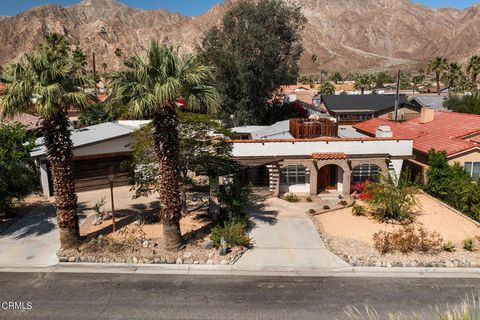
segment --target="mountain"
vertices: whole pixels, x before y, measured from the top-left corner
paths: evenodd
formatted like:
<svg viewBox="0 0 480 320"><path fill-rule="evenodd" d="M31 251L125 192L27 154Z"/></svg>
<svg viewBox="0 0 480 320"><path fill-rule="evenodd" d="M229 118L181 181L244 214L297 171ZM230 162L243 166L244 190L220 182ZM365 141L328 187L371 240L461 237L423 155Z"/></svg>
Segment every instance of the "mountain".
<svg viewBox="0 0 480 320"><path fill-rule="evenodd" d="M308 21L301 35L305 49L301 62L303 73L317 72L321 69L352 72L360 70L393 68L399 66L412 66L426 61L438 54L463 63L471 54L480 54L480 5L461 10L451 9L435 9L413 3L408 0L290 0L300 4ZM82 46L89 56L95 51L97 67L106 62L108 70L119 68L122 59L113 54L119 47L125 55L142 54L151 38L168 41L178 44L185 51L193 50L204 34L211 26L218 24L229 7L238 0L229 0L212 8L201 16L189 17L163 10L144 10L132 8L113 0L84 0L77 4L66 7L51 5L36 7L12 17L0 17L0 64L4 65L32 50L42 41L45 32L59 32L66 35L74 46ZM310 61L311 54L316 54L318 59L315 65Z"/></svg>

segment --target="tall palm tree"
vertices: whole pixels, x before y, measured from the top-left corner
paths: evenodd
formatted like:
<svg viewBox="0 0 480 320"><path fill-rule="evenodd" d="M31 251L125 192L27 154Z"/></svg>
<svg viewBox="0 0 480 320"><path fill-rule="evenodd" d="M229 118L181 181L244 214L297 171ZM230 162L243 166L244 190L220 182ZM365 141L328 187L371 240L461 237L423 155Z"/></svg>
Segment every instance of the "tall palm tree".
<svg viewBox="0 0 480 320"><path fill-rule="evenodd" d="M322 95L331 95L335 94L335 87L330 81L326 81L321 84L321 85L318 93Z"/></svg>
<svg viewBox="0 0 480 320"><path fill-rule="evenodd" d="M475 92L479 91L478 90L478 87L477 78L480 72L480 56L476 55L475 55L471 57L470 57L466 70L470 75L473 87Z"/></svg>
<svg viewBox="0 0 480 320"><path fill-rule="evenodd" d="M70 137L69 122L66 109L70 106L81 108L88 106L89 97L80 88L90 84L89 80L84 76L78 63L73 62L68 43L62 36L54 35L47 35L46 42L39 47L38 51L25 55L22 61L9 67L5 74L8 84L0 99L0 117L11 116L17 113L27 111L33 107L42 119L43 138L47 153L47 159L51 166L55 196L56 215L60 231L60 243L62 248L66 249L75 247L80 237L77 210L77 197L75 193L72 163L72 142Z"/></svg>
<svg viewBox="0 0 480 320"><path fill-rule="evenodd" d="M446 72L444 75L443 80L446 84L449 90L449 91L457 87L462 81L464 77L464 74L459 64L457 63L449 63Z"/></svg>
<svg viewBox="0 0 480 320"><path fill-rule="evenodd" d="M433 72L435 75L437 90L438 95L440 95L440 80L443 74L448 66L447 59L442 57L436 57L429 63L428 68L429 72Z"/></svg>
<svg viewBox="0 0 480 320"><path fill-rule="evenodd" d="M355 88L361 90L361 94L363 95L365 91L371 87L371 79L369 75L367 74L360 74L355 77Z"/></svg>
<svg viewBox="0 0 480 320"><path fill-rule="evenodd" d="M418 84L422 83L423 82L425 77L424 77L423 73L419 73L419 74L413 76L412 79L412 85L413 83L412 89L412 93L415 94L415 92L417 89Z"/></svg>
<svg viewBox="0 0 480 320"><path fill-rule="evenodd" d="M111 82L112 102L125 103L136 114L151 114L153 121L153 134L154 148L159 162L160 174L159 180L160 212L163 228L163 247L168 250L176 250L182 246L182 241L179 223L181 217L182 207L181 196L179 186L179 150L178 119L176 111L179 98L183 101L184 105L192 109L202 110L215 109L219 103L219 96L216 89L209 84L213 77L211 66L203 66L198 55L192 54L181 56L175 48L152 41L146 59L137 56L127 59L124 64L126 69L113 74Z"/></svg>

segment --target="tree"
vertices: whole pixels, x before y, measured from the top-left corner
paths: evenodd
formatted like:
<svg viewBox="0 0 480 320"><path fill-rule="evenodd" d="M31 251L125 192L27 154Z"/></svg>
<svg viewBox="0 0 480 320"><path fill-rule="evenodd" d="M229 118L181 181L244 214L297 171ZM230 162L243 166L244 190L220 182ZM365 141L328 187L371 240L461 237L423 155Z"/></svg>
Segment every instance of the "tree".
<svg viewBox="0 0 480 320"><path fill-rule="evenodd" d="M446 197L450 192L452 187L449 183L450 175L448 160L447 155L445 151L441 151L437 152L433 149L429 153L429 160L430 166L427 172L427 180L426 191L433 196L441 199Z"/></svg>
<svg viewBox="0 0 480 320"><path fill-rule="evenodd" d="M326 95L331 95L335 94L335 87L330 81L326 81L322 83L319 90L319 94Z"/></svg>
<svg viewBox="0 0 480 320"><path fill-rule="evenodd" d="M0 180L0 216L9 214L14 200L22 199L35 190L37 180L33 162L30 156L30 152L35 144L35 137L33 133L28 133L20 124L12 125L0 124L0 170L2 177Z"/></svg>
<svg viewBox="0 0 480 320"><path fill-rule="evenodd" d="M78 120L80 126L91 126L106 122L113 121L119 119L131 119L128 108L125 106L116 106L115 108L111 108L110 106L105 103L95 103L86 107L81 110L79 115Z"/></svg>
<svg viewBox="0 0 480 320"><path fill-rule="evenodd" d="M78 64L73 62L68 43L62 36L50 34L36 52L27 55L18 63L11 66L7 71L5 77L8 81L8 85L0 99L0 116L9 116L29 110L33 103L37 114L42 118L43 141L47 151L47 159L51 166L55 196L55 203L58 223L60 231L60 246L65 249L75 247L80 237L77 210L77 197L75 193L72 163L72 143L70 137L70 125L66 111L69 106L74 106L80 109L88 105L89 98L80 88L93 83L81 73Z"/></svg>
<svg viewBox="0 0 480 320"><path fill-rule="evenodd" d="M340 72L335 72L335 74L334 72L330 78L330 80L335 82L335 84L339 84L337 83L343 81L343 78Z"/></svg>
<svg viewBox="0 0 480 320"><path fill-rule="evenodd" d="M360 74L355 77L355 87L357 90L361 90L361 94L363 95L365 91L371 88L371 80L369 75L367 74Z"/></svg>
<svg viewBox="0 0 480 320"><path fill-rule="evenodd" d="M425 78L423 74L424 73L418 73L418 74L413 76L412 79L412 93L415 94L415 92L417 89L418 85L422 83L423 82Z"/></svg>
<svg viewBox="0 0 480 320"><path fill-rule="evenodd" d="M428 69L430 73L432 72L434 73L436 82L437 90L438 95L440 95L440 80L441 78L448 66L447 59L442 57L436 57L428 64Z"/></svg>
<svg viewBox="0 0 480 320"><path fill-rule="evenodd" d="M122 57L123 53L122 49L120 48L116 48L114 52L115 56L119 58Z"/></svg>
<svg viewBox="0 0 480 320"><path fill-rule="evenodd" d="M476 95L465 95L461 97L453 95L450 95L444 102L444 107L450 110L457 112L473 114L480 114L480 96Z"/></svg>
<svg viewBox="0 0 480 320"><path fill-rule="evenodd" d="M177 103L181 103L184 107L199 110L213 111L219 104L219 96L217 91L210 83L213 77L212 67L203 65L197 54L180 55L177 49L171 46L159 44L152 40L146 59L136 56L125 60L125 70L114 73L111 82L111 95L112 103L126 104L135 115L151 114L153 127L152 137L160 171L158 187L161 207L160 214L163 225L163 244L165 249L174 250L182 247L182 240L179 223L181 217L182 205L179 184L179 151L180 145L178 129Z"/></svg>
<svg viewBox="0 0 480 320"><path fill-rule="evenodd" d="M374 80L375 80L375 84L376 88L382 88L384 87L384 83L390 83L395 81L392 76L383 71L377 73Z"/></svg>
<svg viewBox="0 0 480 320"><path fill-rule="evenodd" d="M444 75L442 80L445 82L449 90L455 90L462 84L464 77L463 71L462 70L458 63L449 63L446 72Z"/></svg>
<svg viewBox="0 0 480 320"><path fill-rule="evenodd" d="M220 26L216 26L209 30L202 42L201 49L202 55L207 63L215 67L215 81L223 97L223 102L218 114L219 118L229 125L262 124L266 122L268 106L275 92L281 85L294 82L298 77L298 61L303 50L300 32L303 28L305 20L300 7L280 0L261 0L257 2L244 1L236 2L225 15Z"/></svg>
<svg viewBox="0 0 480 320"><path fill-rule="evenodd" d="M478 85L477 81L478 75L480 72L480 56L476 55L470 57L466 70L470 75L473 87L475 92L479 91L478 90Z"/></svg>

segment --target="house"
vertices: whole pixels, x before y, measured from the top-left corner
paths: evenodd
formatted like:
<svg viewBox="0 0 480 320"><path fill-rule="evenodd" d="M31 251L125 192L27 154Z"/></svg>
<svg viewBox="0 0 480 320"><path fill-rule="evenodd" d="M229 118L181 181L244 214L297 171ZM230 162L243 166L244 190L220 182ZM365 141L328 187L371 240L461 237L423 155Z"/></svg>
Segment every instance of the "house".
<svg viewBox="0 0 480 320"><path fill-rule="evenodd" d="M73 162L75 185L76 192L108 187L109 183L107 176L111 167L116 172L115 185L126 185L128 181L127 177L127 173L120 164L129 158L131 153L130 145L133 141L130 134L146 122L144 121L121 121L117 122L108 122L80 129L72 130L71 135L73 146ZM48 197L54 195L51 170L46 155L46 150L42 138L36 139L36 145L30 154L39 168L42 190L44 195Z"/></svg>
<svg viewBox="0 0 480 320"><path fill-rule="evenodd" d="M264 181L266 185L275 196L280 196L285 193L293 193L306 196L316 196L320 194L340 194L349 195L354 184L392 171L399 174L404 160L412 157L412 149L413 141L409 139L398 139L383 135L376 137L369 137L350 129L343 130L337 123L328 119L292 119L262 128L258 126L233 128L234 132L248 135L247 139L233 140L233 159L246 166L256 166L265 176L257 181Z"/></svg>
<svg viewBox="0 0 480 320"><path fill-rule="evenodd" d="M335 94L340 95L338 94L345 93L351 93L356 91L355 85L355 81L341 81L343 82L338 82L334 84L335 90Z"/></svg>
<svg viewBox="0 0 480 320"><path fill-rule="evenodd" d="M324 110L332 117L336 119L339 124L344 125L351 125L374 118L390 119L394 119L395 99L395 95L321 95L322 102L320 109ZM407 101L406 96L400 94L399 101L398 120L408 120L419 116L420 112L420 108L413 105Z"/></svg>
<svg viewBox="0 0 480 320"><path fill-rule="evenodd" d="M428 108L436 110L442 110L447 111L447 110L443 105L444 101L446 100L446 96L430 95L416 95L414 96L413 96L408 99L410 103L420 108Z"/></svg>
<svg viewBox="0 0 480 320"><path fill-rule="evenodd" d="M480 173L480 115L475 115L423 108L420 117L400 123L393 123L384 119L374 119L361 123L355 125L354 128L361 133L366 134L372 137L376 135L377 127L387 125L391 128L393 137L401 139L413 139L413 159L408 159L405 165L416 175L420 174L423 178L429 165L428 156L428 152L432 149L439 150L445 150L450 164L458 163L463 166L474 180L478 180Z"/></svg>
<svg viewBox="0 0 480 320"><path fill-rule="evenodd" d="M9 124L13 124L18 123L24 126L27 131L31 131L35 132L38 137L40 134L41 123L41 119L38 117L30 114L24 113L20 113L10 117L4 118L2 121Z"/></svg>

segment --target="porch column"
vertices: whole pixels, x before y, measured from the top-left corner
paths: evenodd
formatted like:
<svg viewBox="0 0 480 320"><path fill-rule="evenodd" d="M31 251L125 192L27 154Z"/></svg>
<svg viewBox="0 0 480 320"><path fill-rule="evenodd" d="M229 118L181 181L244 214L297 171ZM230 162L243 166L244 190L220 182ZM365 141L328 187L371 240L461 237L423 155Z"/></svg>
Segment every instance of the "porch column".
<svg viewBox="0 0 480 320"><path fill-rule="evenodd" d="M272 181L274 185L273 192L273 196L276 197L280 197L280 189L281 171L281 167L279 163L275 163L273 166L271 176L270 174L270 179L274 180Z"/></svg>
<svg viewBox="0 0 480 320"><path fill-rule="evenodd" d="M309 195L312 196L317 196L318 182L318 169L314 162L314 164L309 168L310 170L310 186Z"/></svg>
<svg viewBox="0 0 480 320"><path fill-rule="evenodd" d="M351 171L349 170L344 170L343 177L343 190L342 194L346 196L349 196L351 193Z"/></svg>
<svg viewBox="0 0 480 320"><path fill-rule="evenodd" d="M40 172L40 180L43 194L45 197L49 197L51 196L48 175L47 163L43 161L40 161L40 166L39 164Z"/></svg>

